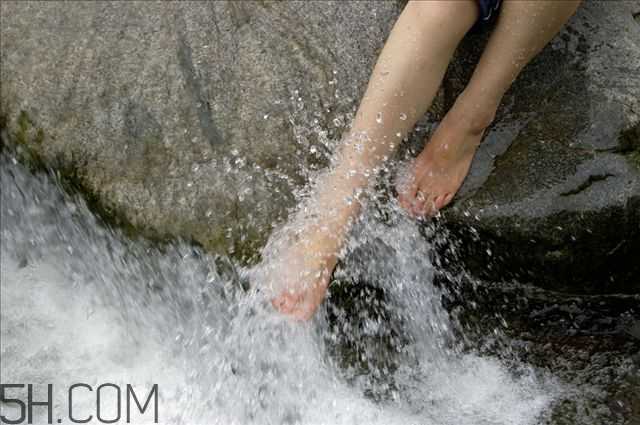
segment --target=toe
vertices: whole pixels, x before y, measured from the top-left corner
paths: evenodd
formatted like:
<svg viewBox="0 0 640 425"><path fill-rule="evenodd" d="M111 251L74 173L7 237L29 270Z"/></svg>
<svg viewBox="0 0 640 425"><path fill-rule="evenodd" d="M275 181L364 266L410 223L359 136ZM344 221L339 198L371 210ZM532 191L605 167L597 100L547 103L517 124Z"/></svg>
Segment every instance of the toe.
<svg viewBox="0 0 640 425"><path fill-rule="evenodd" d="M426 215L427 211L427 203L425 200L421 199L415 199L412 203L409 210L410 214L414 216L415 217L423 217Z"/></svg>
<svg viewBox="0 0 640 425"><path fill-rule="evenodd" d="M420 218L424 218L430 216L433 207L432 196L428 195L423 195L422 191L418 190L418 194L412 205L411 213L416 217Z"/></svg>
<svg viewBox="0 0 640 425"><path fill-rule="evenodd" d="M283 293L276 299L272 300L272 305L280 312L284 314L289 314L293 312L295 307L298 303L298 298L295 294L287 293Z"/></svg>
<svg viewBox="0 0 640 425"><path fill-rule="evenodd" d="M412 213L414 203L419 196L421 196L419 189L419 169L416 160L405 170L406 172L399 176L399 181L396 187L398 194L398 200L403 209L405 209L408 213Z"/></svg>
<svg viewBox="0 0 640 425"><path fill-rule="evenodd" d="M454 196L454 194L452 193L447 193L444 198L443 207L448 205L452 200Z"/></svg>
<svg viewBox="0 0 640 425"><path fill-rule="evenodd" d="M417 188L418 188L414 181L410 183L397 188L398 194L398 200L402 208L406 210L407 212L411 212L413 204L416 198Z"/></svg>
<svg viewBox="0 0 640 425"><path fill-rule="evenodd" d="M442 205L442 200L443 202L444 198L442 195L439 195L434 198L433 199L433 209L437 211L438 210L440 209L440 205Z"/></svg>
<svg viewBox="0 0 640 425"><path fill-rule="evenodd" d="M431 196L427 201L425 204L426 216L431 217L432 217L437 214L438 209L437 205L437 201L438 197L436 196Z"/></svg>
<svg viewBox="0 0 640 425"><path fill-rule="evenodd" d="M409 212L415 217L423 217L427 214L429 207L429 202L430 196L428 195L422 190L418 188L414 197L411 201L410 206Z"/></svg>
<svg viewBox="0 0 640 425"><path fill-rule="evenodd" d="M410 196L406 193L402 193L404 194L399 194L398 199L401 208L408 212L412 209L411 208L412 202Z"/></svg>

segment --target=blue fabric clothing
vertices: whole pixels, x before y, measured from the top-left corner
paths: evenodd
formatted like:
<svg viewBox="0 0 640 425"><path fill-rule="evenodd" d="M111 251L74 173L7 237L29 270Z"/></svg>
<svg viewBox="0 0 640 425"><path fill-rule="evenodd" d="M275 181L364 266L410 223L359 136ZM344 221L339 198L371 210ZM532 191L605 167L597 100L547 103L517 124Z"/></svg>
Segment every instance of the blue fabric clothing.
<svg viewBox="0 0 640 425"><path fill-rule="evenodd" d="M476 24L477 27L481 27L486 25L494 21L498 14L501 3L501 0L477 0L479 8L479 16L478 21Z"/></svg>

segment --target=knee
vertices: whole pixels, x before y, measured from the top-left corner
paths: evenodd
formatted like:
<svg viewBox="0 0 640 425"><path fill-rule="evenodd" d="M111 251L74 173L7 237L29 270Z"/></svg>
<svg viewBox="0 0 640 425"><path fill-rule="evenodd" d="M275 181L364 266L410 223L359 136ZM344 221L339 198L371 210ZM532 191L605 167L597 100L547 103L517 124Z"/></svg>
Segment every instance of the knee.
<svg viewBox="0 0 640 425"><path fill-rule="evenodd" d="M440 40L441 44L448 49L455 48L457 44L478 19L479 11L476 0L423 1L417 0L410 0L402 13L408 17L408 22L420 33L432 40L436 39Z"/></svg>
<svg viewBox="0 0 640 425"><path fill-rule="evenodd" d="M442 0L438 1L420 0L409 0L405 8L407 12L425 20L438 20L444 22L455 22L465 18L471 17L474 23L478 15L478 9L477 0Z"/></svg>

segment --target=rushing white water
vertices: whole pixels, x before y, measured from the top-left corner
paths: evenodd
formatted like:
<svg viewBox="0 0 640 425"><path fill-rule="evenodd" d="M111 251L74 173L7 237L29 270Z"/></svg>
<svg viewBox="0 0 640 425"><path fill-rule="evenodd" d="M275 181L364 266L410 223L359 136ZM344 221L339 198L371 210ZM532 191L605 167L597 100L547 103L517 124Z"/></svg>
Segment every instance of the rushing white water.
<svg viewBox="0 0 640 425"><path fill-rule="evenodd" d="M394 325L401 336L390 344L394 367L375 366L379 353L372 348L360 353L371 367L348 367L334 347L350 326L338 310L331 321L323 310L311 324L291 323L274 312L260 293L243 291L239 277L247 274L227 259L210 256L183 244L156 248L143 241L131 241L99 224L82 202L70 200L48 176L31 174L4 153L1 159L2 256L1 265L1 374L3 383L54 384L54 420L67 412L67 387L79 381L94 386L107 382L135 385L142 393L159 384L159 424L430 424L439 425L536 424L560 390L556 384L523 365L515 370L500 360L458 351L450 319L440 304L440 292L430 284L433 276L429 244L419 235L416 226L398 216L383 224L372 217L355 230L353 261L341 272L357 281L373 280L384 288L389 323L372 316L363 318L357 337L373 341L384 337ZM95 397L78 397L75 416L95 415ZM2 414L15 418L15 409L2 405ZM46 423L43 409L36 409L37 423ZM152 423L147 413L138 423Z"/></svg>

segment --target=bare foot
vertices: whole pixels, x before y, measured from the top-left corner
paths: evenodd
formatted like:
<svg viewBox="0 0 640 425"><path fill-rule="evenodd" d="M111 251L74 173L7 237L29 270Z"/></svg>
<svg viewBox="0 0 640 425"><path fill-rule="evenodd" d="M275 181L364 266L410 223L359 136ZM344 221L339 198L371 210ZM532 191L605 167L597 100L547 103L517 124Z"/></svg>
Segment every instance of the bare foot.
<svg viewBox="0 0 640 425"><path fill-rule="evenodd" d="M336 230L330 231L326 228L319 228L315 225L303 226L297 230L297 236L288 239L277 249L274 262L271 266L271 271L265 277L270 284L274 293L274 297L271 301L276 310L297 320L302 321L310 319L324 299L333 269L336 265L340 241L336 236L340 232Z"/></svg>
<svg viewBox="0 0 640 425"><path fill-rule="evenodd" d="M297 216L293 218L282 235L273 239L272 249L267 249L274 261L271 275L265 281L276 286L272 303L277 310L298 320L307 320L311 318L325 297L330 278L337 261L338 255L346 237L352 217L356 215L360 208L359 191L367 180L360 174L354 175L347 162L343 167L338 167L325 175L318 181L317 191L300 209Z"/></svg>
<svg viewBox="0 0 640 425"><path fill-rule="evenodd" d="M415 160L410 169L408 177L405 181L398 185L398 198L401 205L407 212L416 217L432 216L439 210L449 204L461 186L469 170L472 161L486 128L492 120L493 116L489 119L470 118L469 114L460 112L460 108L454 106L447 114L423 150Z"/></svg>
<svg viewBox="0 0 640 425"><path fill-rule="evenodd" d="M280 313L288 315L297 320L302 321L310 320L325 297L331 275L336 263L335 255L323 258L316 255L292 251L289 257L292 261L284 271L285 275L282 283L284 288L277 292L276 297L272 300L272 304Z"/></svg>
<svg viewBox="0 0 640 425"><path fill-rule="evenodd" d="M314 279L310 279L305 282L299 281L296 282L272 300L272 304L279 312L299 321L306 321L312 318L325 297L331 274L330 267L323 267L318 270L318 277Z"/></svg>

